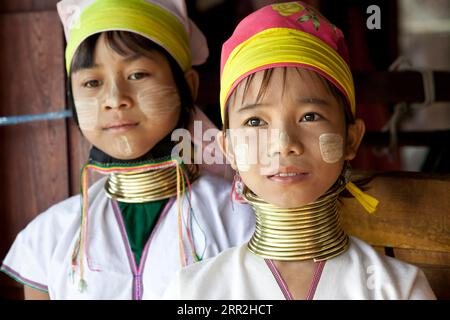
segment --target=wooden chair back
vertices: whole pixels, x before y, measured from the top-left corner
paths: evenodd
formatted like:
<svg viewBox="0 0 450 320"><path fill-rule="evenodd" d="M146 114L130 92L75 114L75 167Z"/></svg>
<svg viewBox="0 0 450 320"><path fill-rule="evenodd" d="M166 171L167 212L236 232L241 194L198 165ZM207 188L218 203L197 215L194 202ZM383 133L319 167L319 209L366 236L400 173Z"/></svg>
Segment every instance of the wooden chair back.
<svg viewBox="0 0 450 320"><path fill-rule="evenodd" d="M378 175L367 185L367 193L377 198L380 202L377 212L369 215L354 198L343 198L343 224L348 233L368 242L380 252L418 266L424 271L438 299L450 299L450 175L432 175L428 174L399 172L400 173L386 173Z"/></svg>

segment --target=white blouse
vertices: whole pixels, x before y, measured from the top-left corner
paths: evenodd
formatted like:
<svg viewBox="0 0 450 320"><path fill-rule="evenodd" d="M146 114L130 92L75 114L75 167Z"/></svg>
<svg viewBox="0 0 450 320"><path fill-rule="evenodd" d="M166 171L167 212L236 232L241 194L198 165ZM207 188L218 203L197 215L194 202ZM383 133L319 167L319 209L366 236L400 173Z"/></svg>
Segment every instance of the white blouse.
<svg viewBox="0 0 450 320"><path fill-rule="evenodd" d="M88 255L91 269L87 266L86 255L83 263L87 290L83 292L78 291L78 271L73 278L71 272L71 255L80 231L80 196L75 196L55 205L35 218L24 230L19 233L0 269L25 285L48 293L51 299L159 299L171 279L181 267L178 238L178 212L175 198L171 199L161 214L144 249L140 265L136 266L124 225L117 203L108 198L104 190L106 176L89 188L89 236ZM254 230L254 214L249 206L232 203L230 197L231 185L222 178L205 172L192 185L191 203L196 218L192 220L192 230L196 251L205 258L212 257L226 249L247 242ZM186 224L187 200L183 205L183 219ZM184 239L186 254L191 252L186 238ZM188 263L193 262L192 256Z"/></svg>
<svg viewBox="0 0 450 320"><path fill-rule="evenodd" d="M338 256L326 261L317 263L315 273L308 294L308 299L432 299L436 299L422 271L416 267L393 258L378 254L371 246L361 240L350 236L350 245L347 251ZM252 254L245 245L229 249L215 257L190 266L180 271L169 286L163 298L168 299L209 299L232 300L278 300L290 298L289 290L271 261Z"/></svg>

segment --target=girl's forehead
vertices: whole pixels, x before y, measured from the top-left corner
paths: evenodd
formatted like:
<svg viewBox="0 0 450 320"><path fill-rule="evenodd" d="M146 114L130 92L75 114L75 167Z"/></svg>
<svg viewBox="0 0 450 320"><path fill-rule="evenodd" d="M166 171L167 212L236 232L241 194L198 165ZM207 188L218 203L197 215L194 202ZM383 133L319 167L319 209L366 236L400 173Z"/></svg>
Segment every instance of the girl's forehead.
<svg viewBox="0 0 450 320"><path fill-rule="evenodd" d="M293 67L280 67L267 70L261 70L243 80L237 87L230 102L235 105L239 105L242 102L249 102L254 103L258 100L272 100L279 101L287 95L292 98L319 98L328 99L332 96L330 92L327 88L326 80L321 78L316 72L304 69Z"/></svg>
<svg viewBox="0 0 450 320"><path fill-rule="evenodd" d="M124 43L116 42L113 44L109 41L105 34L102 34L99 38L96 44L93 56L94 63L98 65L104 60L107 59L108 61L119 62L133 62L137 60L142 59L150 60L156 63L158 63L162 55L157 52L153 50L149 50L145 52L138 52L131 49L127 47Z"/></svg>

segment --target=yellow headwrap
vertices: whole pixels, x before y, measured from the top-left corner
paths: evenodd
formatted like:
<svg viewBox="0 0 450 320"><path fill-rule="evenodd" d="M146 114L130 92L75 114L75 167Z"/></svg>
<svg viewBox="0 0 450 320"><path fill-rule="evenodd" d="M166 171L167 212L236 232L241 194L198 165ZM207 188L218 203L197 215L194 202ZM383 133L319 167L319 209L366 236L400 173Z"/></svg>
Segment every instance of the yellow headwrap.
<svg viewBox="0 0 450 320"><path fill-rule="evenodd" d="M143 0L97 0L82 10L78 17L77 21L72 21L73 26L70 31L66 51L66 68L69 73L71 64L74 55L79 45L91 35L106 31L119 30L134 32L150 39L167 50L175 59L179 64L183 71L187 71L191 66L191 52L189 38L186 29L175 15L161 7Z"/></svg>
<svg viewBox="0 0 450 320"><path fill-rule="evenodd" d="M236 46L230 54L222 71L220 100L221 102L222 120L224 117L225 107L227 99L232 91L240 81L243 78L254 72L278 66L299 65L306 68L310 67L330 79L340 90L344 92L349 102L351 108L351 112L355 115L355 95L352 75L349 67L342 57L334 50L318 38L302 31L285 28L272 28L256 34L247 40Z"/></svg>

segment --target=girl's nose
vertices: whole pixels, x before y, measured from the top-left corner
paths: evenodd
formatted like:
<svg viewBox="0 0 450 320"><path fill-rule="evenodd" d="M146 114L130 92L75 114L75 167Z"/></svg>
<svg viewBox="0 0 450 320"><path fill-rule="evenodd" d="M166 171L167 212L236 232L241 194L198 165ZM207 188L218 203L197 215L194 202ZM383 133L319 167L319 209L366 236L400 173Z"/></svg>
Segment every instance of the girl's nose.
<svg viewBox="0 0 450 320"><path fill-rule="evenodd" d="M126 89L124 85L116 81L112 81L105 89L104 93L102 109L106 110L128 108L132 106L132 100L128 94Z"/></svg>
<svg viewBox="0 0 450 320"><path fill-rule="evenodd" d="M284 128L282 129L274 129L270 135L271 139L269 153L272 157L277 155L285 157L290 156L298 156L304 153L304 149L303 145L295 129L296 128Z"/></svg>

